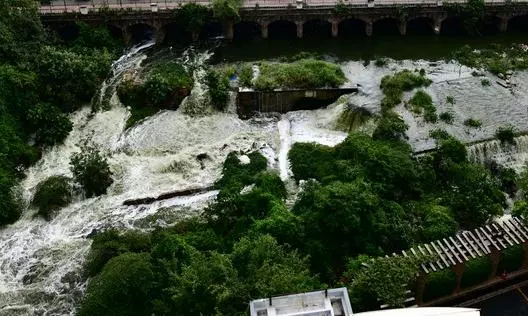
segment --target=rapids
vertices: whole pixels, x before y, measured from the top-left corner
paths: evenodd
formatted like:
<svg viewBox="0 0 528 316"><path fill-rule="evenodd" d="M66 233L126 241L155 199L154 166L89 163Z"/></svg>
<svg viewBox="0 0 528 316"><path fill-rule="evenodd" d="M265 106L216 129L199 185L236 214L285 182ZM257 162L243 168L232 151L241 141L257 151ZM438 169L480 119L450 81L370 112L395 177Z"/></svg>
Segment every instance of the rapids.
<svg viewBox="0 0 528 316"><path fill-rule="evenodd" d="M439 113L448 110L455 114L454 124L427 123L400 105L396 109L409 124L409 141L416 152L434 148L434 142L427 136L431 129L442 127L466 143L492 138L497 127L512 123L518 131L528 132L528 94L528 72L517 72L511 80L518 85L508 90L494 83L489 87L481 86L481 77L472 76L473 70L453 63L418 61L391 62L382 68L356 61L342 62L342 68L350 82L359 85L360 90L357 94L346 96L324 109L292 112L281 115L267 113L243 121L235 115L233 95L227 113L213 113L205 108L188 116L192 104L204 102L204 87L198 84L177 111L162 111L125 131L125 123L130 113L118 100L114 90L126 71L137 69L146 57L145 51L153 44L149 43L132 49L114 63L111 74L98 95L100 103L108 102L108 110L92 113L89 106L72 114L73 130L63 144L47 150L37 164L28 169L20 187L26 206L30 202L38 183L50 176L59 174L70 176L69 156L79 150L79 143L87 137L108 154L115 181L105 196L87 199L77 197L72 204L60 210L57 216L48 222L34 215L37 211L27 206L19 221L0 230L0 315L73 315L88 282L81 277L82 264L90 248L92 231L109 227L149 229L156 225L169 225L184 217L197 215L217 195L216 191L159 201L149 205L123 206L123 201L157 195L174 190L210 187L220 176L223 162L229 152L259 150L268 160L269 167L277 170L292 187L291 174L287 154L294 142L315 142L332 146L342 141L347 134L336 129L336 124L346 105L362 106L377 114L382 95L378 84L383 76L404 69L424 69L434 83L425 90L431 95ZM481 162L489 158L520 168L528 157L528 137L517 138L518 147L506 148L495 141L485 142L470 146L469 152L473 160ZM201 77L200 63L209 53L184 54L184 60L195 69L195 77ZM482 120L483 128L470 130L462 124L469 117ZM446 96L454 96L454 105L446 103ZM371 132L372 126L367 124L360 129ZM202 153L206 158L199 161L196 157ZM495 79L488 74L490 81Z"/></svg>

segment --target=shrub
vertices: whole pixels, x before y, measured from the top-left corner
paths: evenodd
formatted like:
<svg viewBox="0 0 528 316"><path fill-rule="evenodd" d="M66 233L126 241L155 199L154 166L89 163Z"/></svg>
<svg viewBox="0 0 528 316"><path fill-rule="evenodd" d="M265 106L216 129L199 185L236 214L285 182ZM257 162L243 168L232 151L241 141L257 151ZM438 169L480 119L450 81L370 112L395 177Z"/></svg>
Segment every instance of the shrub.
<svg viewBox="0 0 528 316"><path fill-rule="evenodd" d="M523 245L516 245L502 250L500 260L497 269L498 276L504 272L512 272L517 270L521 267L524 262L525 253Z"/></svg>
<svg viewBox="0 0 528 316"><path fill-rule="evenodd" d="M473 259L466 262L464 271L461 282L461 288L465 288L473 286L481 283L485 281L489 278L492 271L492 264L487 256L477 258Z"/></svg>
<svg viewBox="0 0 528 316"><path fill-rule="evenodd" d="M375 140L402 140L406 138L406 133L408 126L402 118L397 114L391 111L388 111L381 117L376 128L373 133L372 138Z"/></svg>
<svg viewBox="0 0 528 316"><path fill-rule="evenodd" d="M331 147L313 143L295 143L292 147L288 154L289 161L291 162L291 168L295 178L298 181L302 179L315 179L320 181L328 175L332 173L331 171L334 168L332 163L333 159L333 153Z"/></svg>
<svg viewBox="0 0 528 316"><path fill-rule="evenodd" d="M17 182L16 182L15 178L7 174L2 170L0 168L0 226L13 223L19 218L22 212L22 205L19 198L15 192L14 187Z"/></svg>
<svg viewBox="0 0 528 316"><path fill-rule="evenodd" d="M396 73L392 76L388 75L382 78L380 86L384 94L384 98L382 100L382 108L391 108L402 102L400 101L403 95L403 91L408 91L418 87L427 86L433 81L423 76L418 75L408 70L403 70L403 71Z"/></svg>
<svg viewBox="0 0 528 316"><path fill-rule="evenodd" d="M213 0L212 5L212 10L215 18L219 20L237 20L240 18L239 11L242 5L242 0Z"/></svg>
<svg viewBox="0 0 528 316"><path fill-rule="evenodd" d="M217 72L213 70L209 70L206 75L206 80L209 90L209 94L211 98L212 105L219 110L223 110L227 107L229 99L229 82L227 77L222 75Z"/></svg>
<svg viewBox="0 0 528 316"><path fill-rule="evenodd" d="M426 284L423 295L423 301L428 301L445 296L451 294L455 290L456 284L456 276L454 272L450 269L445 269L439 271L428 273Z"/></svg>
<svg viewBox="0 0 528 316"><path fill-rule="evenodd" d="M305 89L325 87L337 87L341 85L345 82L345 78L344 74L339 66L325 61L310 59L304 59L289 64L273 63L262 63L259 76L255 82L255 88L259 90L270 90L282 88L299 89Z"/></svg>
<svg viewBox="0 0 528 316"><path fill-rule="evenodd" d="M448 134L448 132L442 129L434 129L429 132L429 136L434 139L438 141L441 140L445 140L450 138L452 136Z"/></svg>
<svg viewBox="0 0 528 316"><path fill-rule="evenodd" d="M419 89L414 95L409 102L412 106L412 110L416 113L424 112L424 117L425 121L429 122L433 122L433 123L437 121L436 108L432 103L432 97L424 91Z"/></svg>
<svg viewBox="0 0 528 316"><path fill-rule="evenodd" d="M39 144L49 146L62 142L67 136L72 129L73 125L67 116L62 113L60 109L50 104L44 103L39 103L28 110L27 118L30 124L36 132L35 137L35 141Z"/></svg>
<svg viewBox="0 0 528 316"><path fill-rule="evenodd" d="M68 178L64 176L52 176L41 182L37 185L35 194L31 203L38 208L38 214L49 220L53 216L54 212L70 203L72 198L72 189Z"/></svg>
<svg viewBox="0 0 528 316"><path fill-rule="evenodd" d="M177 12L177 21L189 32L199 32L208 22L212 17L212 13L210 9L202 5L194 3L185 3Z"/></svg>
<svg viewBox="0 0 528 316"><path fill-rule="evenodd" d="M475 128L480 128L482 125L481 121L471 118L467 119L462 123L465 125L465 126Z"/></svg>
<svg viewBox="0 0 528 316"><path fill-rule="evenodd" d="M246 87L250 87L252 86L253 72L251 65L246 63L242 67L239 72L239 81L242 86Z"/></svg>
<svg viewBox="0 0 528 316"><path fill-rule="evenodd" d="M450 104L454 104L455 102L455 100L453 96L447 96L446 99L446 103Z"/></svg>
<svg viewBox="0 0 528 316"><path fill-rule="evenodd" d="M454 114L450 112L443 112L439 114L439 119L448 124L452 124L454 120Z"/></svg>
<svg viewBox="0 0 528 316"><path fill-rule="evenodd" d="M511 126L507 126L499 127L497 130L495 134L496 138L500 140L502 144L503 143L508 143L514 145L515 143L515 134L513 126L509 125Z"/></svg>
<svg viewBox="0 0 528 316"><path fill-rule="evenodd" d="M486 79L482 79L481 81L481 85L484 86L490 86L491 84L490 80Z"/></svg>
<svg viewBox="0 0 528 316"><path fill-rule="evenodd" d="M223 191L228 192L232 190L239 192L245 185L249 185L254 183L256 175L267 168L267 159L258 152L253 152L248 155L250 163L245 165L241 164L236 152L230 152L228 155L224 163L222 171L222 178L215 183L215 187L220 189Z"/></svg>
<svg viewBox="0 0 528 316"><path fill-rule="evenodd" d="M87 197L91 197L101 195L106 193L108 187L113 183L112 176L107 159L95 146L86 142L81 145L81 152L72 154L70 161L71 169L74 179L84 190Z"/></svg>
<svg viewBox="0 0 528 316"><path fill-rule="evenodd" d="M374 65L378 67L383 67L387 65L388 63L387 59L382 57L383 58L379 58L375 60Z"/></svg>

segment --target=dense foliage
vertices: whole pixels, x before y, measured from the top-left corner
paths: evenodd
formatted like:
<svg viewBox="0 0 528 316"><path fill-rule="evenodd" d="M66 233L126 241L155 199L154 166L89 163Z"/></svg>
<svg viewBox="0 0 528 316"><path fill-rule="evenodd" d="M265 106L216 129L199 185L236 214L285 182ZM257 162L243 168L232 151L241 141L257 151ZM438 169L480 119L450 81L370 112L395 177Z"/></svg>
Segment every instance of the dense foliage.
<svg viewBox="0 0 528 316"><path fill-rule="evenodd" d="M49 220L57 210L69 204L72 198L72 188L68 178L64 176L52 176L41 182L37 185L35 194L31 203L38 208L38 214Z"/></svg>
<svg viewBox="0 0 528 316"><path fill-rule="evenodd" d="M328 87L337 87L341 85L345 82L345 76L341 69L338 65L319 60L311 59L304 59L290 63L277 63L263 62L260 66L260 74L256 80L254 86L257 90L290 89L304 89Z"/></svg>
<svg viewBox="0 0 528 316"><path fill-rule="evenodd" d="M219 110L223 110L227 107L229 99L229 82L227 77L218 72L214 70L209 70L206 75L206 79L208 90L211 100L213 107Z"/></svg>
<svg viewBox="0 0 528 316"><path fill-rule="evenodd" d="M380 86L384 95L384 96L381 102L382 109L390 109L402 102L403 92L412 90L412 89L429 85L432 81L420 73L415 73L408 70L404 70L392 75L387 75L382 78Z"/></svg>
<svg viewBox="0 0 528 316"><path fill-rule="evenodd" d="M113 182L111 177L112 175L107 159L93 144L85 143L82 144L80 152L73 153L70 159L71 170L74 179L83 189L87 197L91 197L101 195L106 193L107 189Z"/></svg>
<svg viewBox="0 0 528 316"><path fill-rule="evenodd" d="M461 288L464 288L476 285L488 279L492 271L492 265L489 257L483 256L470 260L465 263L465 267L464 272L462 276L461 283Z"/></svg>
<svg viewBox="0 0 528 316"><path fill-rule="evenodd" d="M429 273L427 276L426 283L423 295L423 301L427 302L428 301L444 296L451 294L455 290L457 283L456 278L456 274L450 269L445 269L438 271Z"/></svg>
<svg viewBox="0 0 528 316"><path fill-rule="evenodd" d="M520 45L514 45L510 47L502 47L498 45L494 45L487 49L476 50L467 45L466 45L453 53L452 58L469 67L488 69L487 70L496 75L504 75L510 71L528 69L528 52L523 49ZM482 85L489 85L489 80L483 79L488 81L482 81Z"/></svg>
<svg viewBox="0 0 528 316"><path fill-rule="evenodd" d="M128 128L138 121L157 112L160 108L178 108L184 97L188 95L193 85L193 79L190 73L179 63L171 61L169 62L164 62L153 65L141 81L133 78L128 78L122 81L116 90L122 104L131 107L131 115L126 124Z"/></svg>
<svg viewBox="0 0 528 316"><path fill-rule="evenodd" d="M412 111L419 114L423 112L425 121L435 123L437 120L436 107L433 105L431 96L424 91L419 89L414 95L409 101L409 102L412 107Z"/></svg>
<svg viewBox="0 0 528 316"><path fill-rule="evenodd" d="M525 260L525 253L523 245L516 245L502 250L500 260L497 269L497 274L501 274L505 272L510 272L518 270L521 267Z"/></svg>
<svg viewBox="0 0 528 316"><path fill-rule="evenodd" d="M78 36L70 42L65 42L43 28L38 12L38 2L27 0L8 1L0 0L0 165L0 225L12 223L19 217L21 210L14 187L18 182L23 170L38 159L40 150L44 147L61 143L73 127L67 114L88 103L107 74L115 52L119 50L120 44L110 36L110 32L105 28L91 28L84 24L77 24ZM34 140L33 145L29 145L29 140Z"/></svg>
<svg viewBox="0 0 528 316"><path fill-rule="evenodd" d="M239 11L242 6L242 0L213 0L212 5L212 10L215 18L222 21L232 21L240 19Z"/></svg>

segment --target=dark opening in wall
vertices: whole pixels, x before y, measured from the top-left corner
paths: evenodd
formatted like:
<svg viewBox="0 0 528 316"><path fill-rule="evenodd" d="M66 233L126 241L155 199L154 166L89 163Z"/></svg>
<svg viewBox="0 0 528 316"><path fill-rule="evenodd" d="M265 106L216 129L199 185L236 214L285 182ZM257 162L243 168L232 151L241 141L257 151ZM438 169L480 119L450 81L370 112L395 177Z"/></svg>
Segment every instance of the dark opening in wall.
<svg viewBox="0 0 528 316"><path fill-rule="evenodd" d="M79 29L75 22L66 22L56 29L56 31L58 35L62 40L67 41L72 41L76 39L79 35Z"/></svg>
<svg viewBox="0 0 528 316"><path fill-rule="evenodd" d="M221 36L223 35L223 29L221 23L217 22L212 22L205 24L200 34L200 39L209 39Z"/></svg>
<svg viewBox="0 0 528 316"><path fill-rule="evenodd" d="M453 16L455 17L449 17L442 21L440 34L442 35L455 36L466 35L468 34L466 26L462 18L457 16Z"/></svg>
<svg viewBox="0 0 528 316"><path fill-rule="evenodd" d="M408 35L429 35L427 36L434 35L434 33L433 22L431 18L422 17L420 18L412 19L407 22L406 33Z"/></svg>
<svg viewBox="0 0 528 316"><path fill-rule="evenodd" d="M164 43L178 46L182 45L186 45L192 41L192 37L191 33L186 30L181 24L175 23L171 23L164 26L165 36Z"/></svg>
<svg viewBox="0 0 528 316"><path fill-rule="evenodd" d="M357 19L345 19L340 22L338 31L339 33L339 37L346 38L351 38L362 37L366 36L366 25L364 21Z"/></svg>
<svg viewBox="0 0 528 316"><path fill-rule="evenodd" d="M498 17L494 16L489 16L478 22L476 27L479 35L494 35L499 33L500 20Z"/></svg>
<svg viewBox="0 0 528 316"><path fill-rule="evenodd" d="M131 36L131 44L135 44L151 40L154 38L154 29L150 26L146 24L135 24L130 26L129 26L127 30Z"/></svg>
<svg viewBox="0 0 528 316"><path fill-rule="evenodd" d="M327 38L332 36L332 26L330 22L318 19L313 19L315 20L310 20L304 23L303 30L303 37L312 38Z"/></svg>
<svg viewBox="0 0 528 316"><path fill-rule="evenodd" d="M271 39L292 39L297 38L297 27L295 23L291 21L282 20L278 20L273 22L268 25L268 37Z"/></svg>
<svg viewBox="0 0 528 316"><path fill-rule="evenodd" d="M517 33L528 33L528 15L522 15L511 18L508 22L508 29L507 27L508 32Z"/></svg>
<svg viewBox="0 0 528 316"><path fill-rule="evenodd" d="M249 41L255 39L260 38L261 34L261 29L259 24L255 22L249 21L242 21L235 24L234 27L234 40L239 41Z"/></svg>
<svg viewBox="0 0 528 316"><path fill-rule="evenodd" d="M399 29L399 21L395 19L391 18L387 18L379 20L378 20L373 23L373 35L377 36L379 35L383 36L392 35L398 35L400 34Z"/></svg>

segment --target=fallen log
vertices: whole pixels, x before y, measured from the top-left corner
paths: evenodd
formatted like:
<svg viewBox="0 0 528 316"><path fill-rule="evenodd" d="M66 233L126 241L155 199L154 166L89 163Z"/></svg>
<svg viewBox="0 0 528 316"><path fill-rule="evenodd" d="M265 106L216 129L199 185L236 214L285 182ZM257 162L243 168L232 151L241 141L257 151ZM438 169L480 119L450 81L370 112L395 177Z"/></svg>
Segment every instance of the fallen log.
<svg viewBox="0 0 528 316"><path fill-rule="evenodd" d="M133 205L150 204L154 202L168 199L176 197L195 195L198 194L213 190L215 188L211 186L203 188L195 188L191 189L179 190L164 193L156 197L149 197L134 199L125 200L122 205L128 206Z"/></svg>

